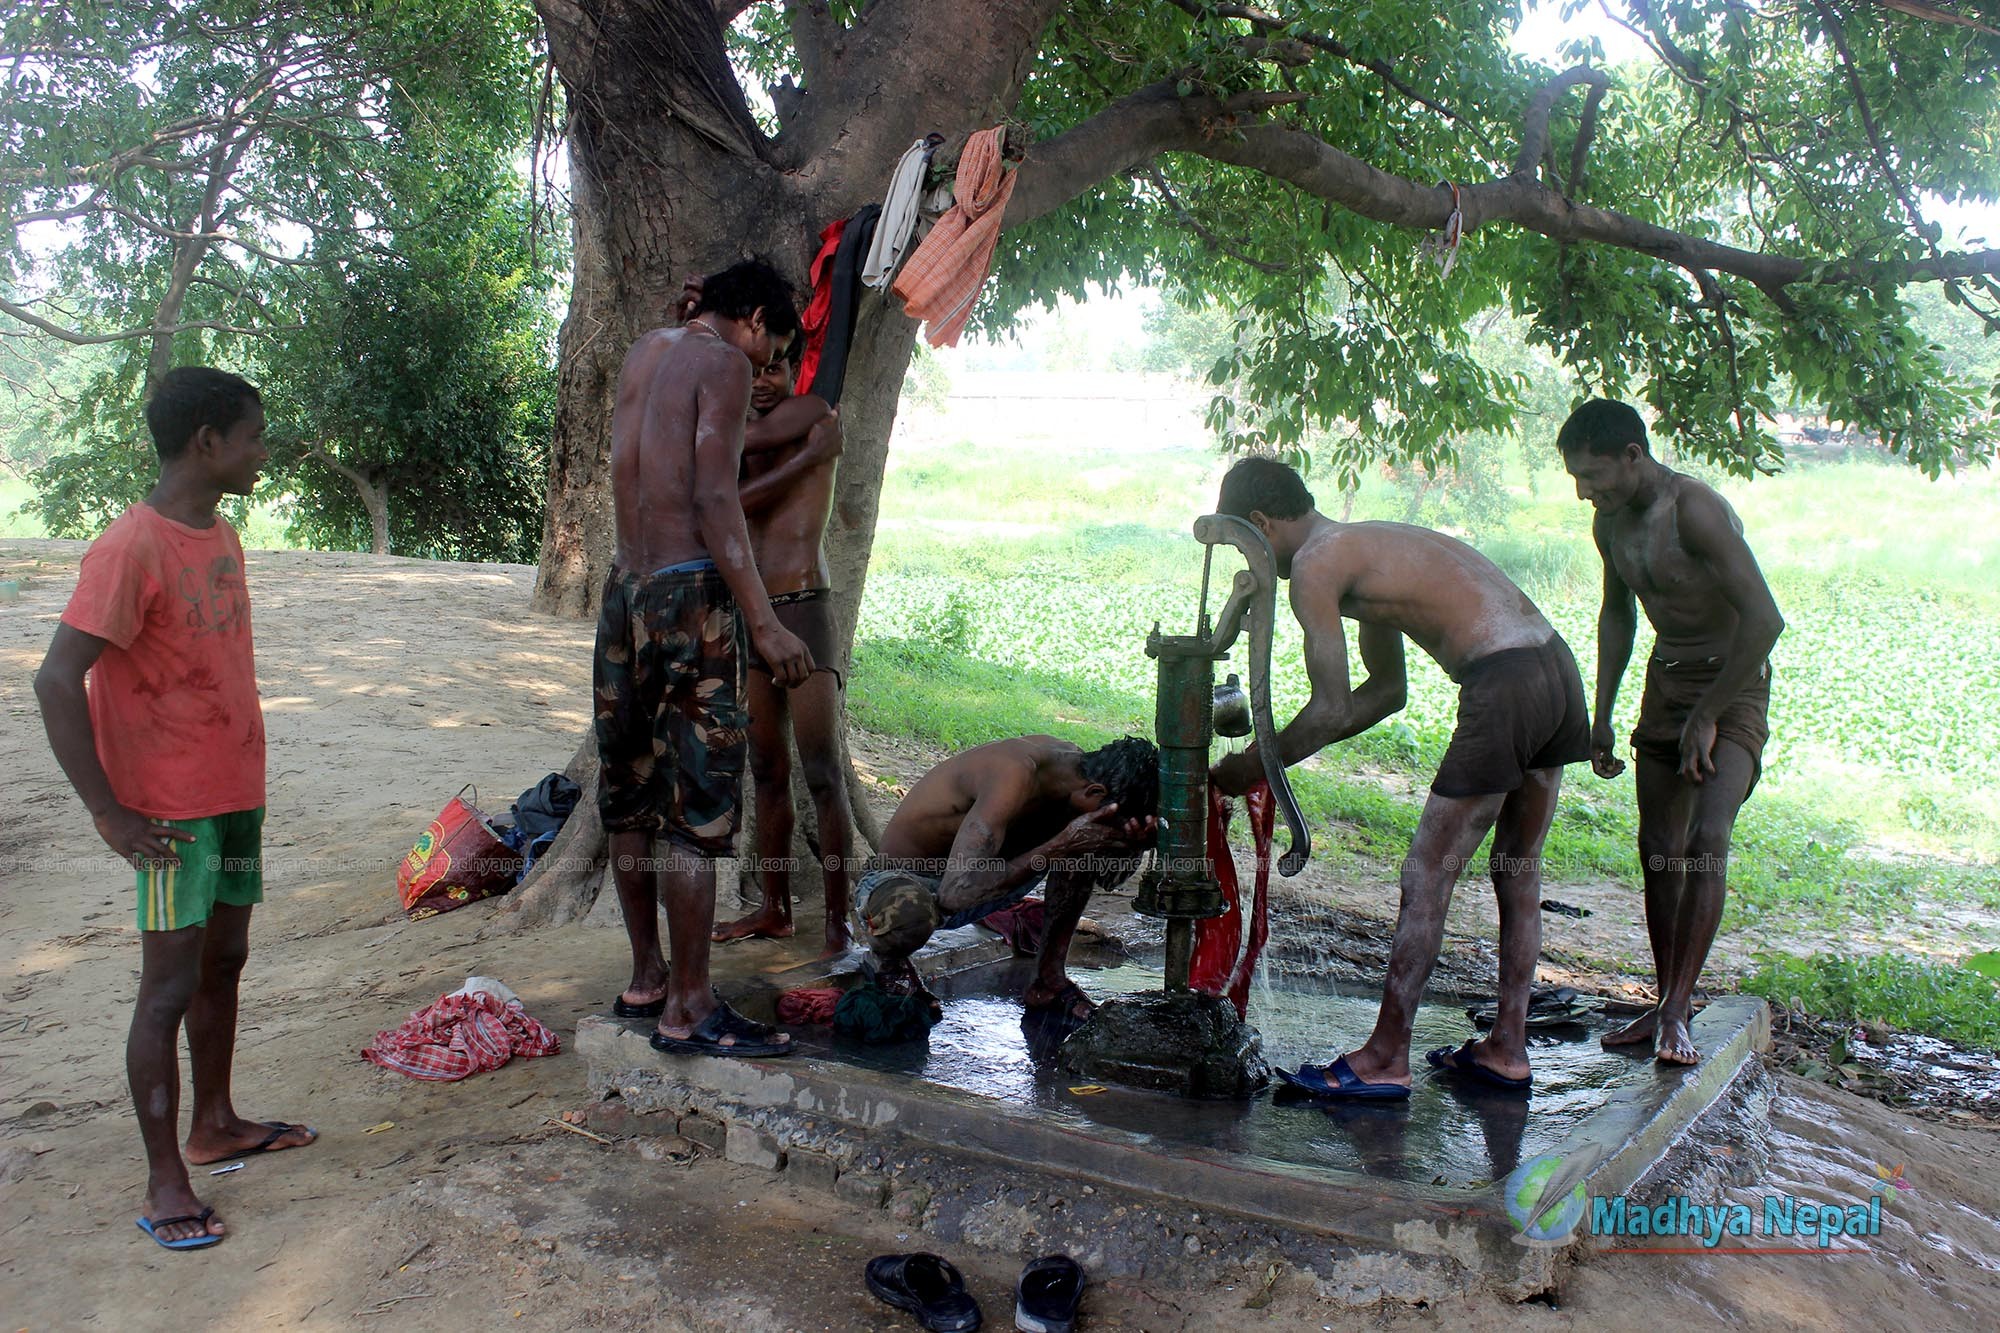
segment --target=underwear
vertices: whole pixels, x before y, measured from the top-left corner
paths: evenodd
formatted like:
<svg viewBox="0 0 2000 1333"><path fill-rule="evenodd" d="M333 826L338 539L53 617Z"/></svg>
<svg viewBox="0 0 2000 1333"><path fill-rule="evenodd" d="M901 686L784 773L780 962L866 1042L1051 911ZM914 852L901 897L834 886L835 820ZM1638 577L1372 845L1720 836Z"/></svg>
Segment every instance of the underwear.
<svg viewBox="0 0 2000 1333"><path fill-rule="evenodd" d="M1588 710L1581 678L1568 647L1558 634L1538 646L1505 650L1482 657L1464 667L1455 678L1460 687L1457 724L1430 790L1441 796L1456 797L1509 793L1521 788L1528 771L1586 761L1590 758Z"/></svg>
<svg viewBox="0 0 2000 1333"><path fill-rule="evenodd" d="M774 595L769 600L775 615L781 625L800 639L812 654L816 672L823 671L834 675L837 689L844 689L844 680L835 662L839 661L830 589L821 587ZM747 661L749 669L768 675L773 674L751 645Z"/></svg>
<svg viewBox="0 0 2000 1333"><path fill-rule="evenodd" d="M1669 660L1654 656L1648 663L1638 722L1630 738L1635 753L1678 767L1681 761L1680 742L1686 722L1720 672L1725 660L1720 656L1694 660ZM1761 775L1761 755L1769 736L1768 714L1772 673L1767 661L1755 679L1730 700L1716 720L1717 742L1730 741L1745 750L1752 760L1752 775L1744 799L1754 790Z"/></svg>

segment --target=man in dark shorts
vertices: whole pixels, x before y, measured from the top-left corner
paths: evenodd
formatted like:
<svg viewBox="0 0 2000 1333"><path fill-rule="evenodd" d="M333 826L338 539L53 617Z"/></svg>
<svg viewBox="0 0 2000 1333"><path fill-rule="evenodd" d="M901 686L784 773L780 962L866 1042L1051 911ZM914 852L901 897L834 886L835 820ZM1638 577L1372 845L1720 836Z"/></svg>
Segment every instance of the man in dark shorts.
<svg viewBox="0 0 2000 1333"><path fill-rule="evenodd" d="M1611 1047L1652 1043L1658 1061L1694 1065L1700 1057L1689 1032L1692 997L1719 922L1726 888L1726 864L1736 814L1756 784L1768 735L1769 654L1785 625L1732 510L1711 488L1652 459L1643 421L1631 406L1595 399L1576 408L1558 434L1558 446L1579 495L1596 509L1592 530L1604 567L1592 764L1599 776L1612 779L1625 769L1615 753L1612 713L1636 634L1636 599L1656 632L1633 743L1647 927L1656 963L1659 997L1656 1009L1603 1039Z"/></svg>
<svg viewBox="0 0 2000 1333"><path fill-rule="evenodd" d="M752 380L796 336L799 321L789 288L770 265L750 260L707 278L700 303L682 328L650 331L635 342L621 370L613 416L611 462L617 552L603 591L594 662L595 730L602 762L599 801L633 959L632 982L613 1008L620 1017L658 1017L654 1047L679 1054L776 1055L790 1052L789 1035L744 1018L721 1001L708 982L715 888L714 857L733 854L748 723L743 704L745 631L783 686L797 685L812 673L811 653L773 616L753 557L738 496L738 476ZM661 954L657 913L665 901L672 967ZM665 839L670 854L655 861L657 839Z"/></svg>
<svg viewBox="0 0 2000 1333"><path fill-rule="evenodd" d="M1491 828L1495 833L1489 864L1500 914L1499 1018L1487 1038L1429 1052L1429 1064L1463 1080L1522 1092L1531 1086L1525 1024L1540 942L1541 851L1555 809L1563 765L1588 759L1588 723L1580 677L1566 645L1530 601L1497 567L1462 542L1428 529L1395 523L1338 523L1321 515L1298 473L1276 460L1252 457L1234 465L1223 481L1217 510L1251 521L1270 542L1280 576L1291 580L1291 604L1303 631L1311 699L1277 739L1287 767L1374 725L1405 705L1404 635L1426 651L1461 687L1456 731L1438 770L1401 873L1401 906L1375 1029L1365 1044L1322 1067L1305 1067L1289 1080L1325 1097L1396 1100L1410 1095L1409 1045L1416 1008L1442 943L1445 913L1459 873ZM1241 794L1262 776L1261 758L1255 745L1216 764L1210 778L1224 793ZM1351 688L1342 615L1357 620L1365 682Z"/></svg>
<svg viewBox="0 0 2000 1333"><path fill-rule="evenodd" d="M813 676L790 691L779 688L767 665L752 651L747 690L750 754L756 802L758 879L763 902L756 911L713 930L718 942L750 937L787 938L793 934L790 863L794 830L787 720L815 811L825 896L824 954L843 953L851 942L847 922L852 843L842 742L840 661L823 537L831 509L842 440L838 416L818 395L791 392L803 339L784 357L774 359L753 383L740 496L754 553L776 619L808 646L815 664Z"/></svg>
<svg viewBox="0 0 2000 1333"><path fill-rule="evenodd" d="M928 996L910 958L937 930L972 924L1046 884L1046 917L1036 976L1024 996L1027 1009L1055 1012L1076 1020L1088 1017L1092 1003L1065 973L1067 951L1092 888L1117 883L1131 873L1152 836L1158 786L1158 752L1150 742L1129 737L1090 753L1052 736L1030 736L984 744L943 761L912 786L884 831L881 846L856 884L856 911L878 983L888 992Z"/></svg>

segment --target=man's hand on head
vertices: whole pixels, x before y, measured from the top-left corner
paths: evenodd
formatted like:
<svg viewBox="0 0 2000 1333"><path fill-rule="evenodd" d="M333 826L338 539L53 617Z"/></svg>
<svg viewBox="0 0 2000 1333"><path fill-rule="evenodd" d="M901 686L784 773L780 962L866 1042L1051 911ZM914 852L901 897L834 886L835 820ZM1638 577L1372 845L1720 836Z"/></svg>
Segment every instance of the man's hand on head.
<svg viewBox="0 0 2000 1333"><path fill-rule="evenodd" d="M684 287L675 304L676 323L685 324L699 305L703 290L703 278L698 275L689 275L684 280Z"/></svg>
<svg viewBox="0 0 2000 1333"><path fill-rule="evenodd" d="M194 841L194 835L185 830L152 822L146 817L122 805L115 805L101 815L92 816L97 831L113 852L139 870L180 865L175 843Z"/></svg>

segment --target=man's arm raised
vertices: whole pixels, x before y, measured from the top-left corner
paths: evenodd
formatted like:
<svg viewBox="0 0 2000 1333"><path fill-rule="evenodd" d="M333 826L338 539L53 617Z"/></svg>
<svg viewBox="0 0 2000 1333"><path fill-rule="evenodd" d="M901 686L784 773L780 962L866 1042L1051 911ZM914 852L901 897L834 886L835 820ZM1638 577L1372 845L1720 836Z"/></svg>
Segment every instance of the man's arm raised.
<svg viewBox="0 0 2000 1333"><path fill-rule="evenodd" d="M1737 623L1718 675L1697 703L1682 731L1680 773L1687 780L1698 784L1716 772L1713 755L1718 718L1731 701L1760 675L1785 624L1753 555L1720 498L1705 488L1687 487L1676 500L1678 527L1684 549L1711 572L1717 591L1736 613Z"/></svg>
<svg viewBox="0 0 2000 1333"><path fill-rule="evenodd" d="M1598 662L1590 746L1592 769L1600 778L1613 779L1625 770L1625 762L1617 757L1613 718L1616 697L1634 645L1637 622L1636 600L1632 591L1617 572L1608 549L1610 519L1599 514L1593 521L1593 538L1599 551L1603 570L1602 600L1598 625Z"/></svg>
<svg viewBox="0 0 2000 1333"><path fill-rule="evenodd" d="M741 484L740 501L746 515L758 514L773 507L791 488L800 477L841 454L844 444L837 414L830 410L807 431L805 440L798 448L769 471Z"/></svg>
<svg viewBox="0 0 2000 1333"><path fill-rule="evenodd" d="M754 561L738 492L744 422L747 415L752 378L749 360L733 349L712 349L697 384L694 438L694 513L703 542L735 599L754 646L779 684L790 688L809 678L814 664L804 644L777 622ZM658 385L651 395L644 425L647 453L662 426L657 405L670 401L669 392Z"/></svg>
<svg viewBox="0 0 2000 1333"><path fill-rule="evenodd" d="M816 394L807 393L786 398L769 412L746 422L743 450L745 454L756 454L782 448L806 437L813 428L834 413L834 409Z"/></svg>
<svg viewBox="0 0 2000 1333"><path fill-rule="evenodd" d="M1282 763L1289 768L1329 745L1363 732L1405 706L1407 698L1406 666L1401 633L1383 625L1361 623L1359 629L1359 651L1368 675L1359 688L1352 688L1340 607L1347 580L1330 562L1318 568L1294 569L1293 609L1305 633L1305 662L1312 693L1307 703L1277 737ZM1263 775L1261 755L1256 744L1223 760L1211 771L1211 780L1226 794L1242 794Z"/></svg>
<svg viewBox="0 0 2000 1333"><path fill-rule="evenodd" d="M1115 802L1073 819L1055 836L1004 861L998 859L1012 824L1035 798L1033 771L1009 768L982 781L979 795L961 821L939 889L939 902L950 912L962 911L999 897L1057 867L1050 864L1058 859L1093 857L1127 851L1151 832L1150 820L1138 825L1119 819Z"/></svg>

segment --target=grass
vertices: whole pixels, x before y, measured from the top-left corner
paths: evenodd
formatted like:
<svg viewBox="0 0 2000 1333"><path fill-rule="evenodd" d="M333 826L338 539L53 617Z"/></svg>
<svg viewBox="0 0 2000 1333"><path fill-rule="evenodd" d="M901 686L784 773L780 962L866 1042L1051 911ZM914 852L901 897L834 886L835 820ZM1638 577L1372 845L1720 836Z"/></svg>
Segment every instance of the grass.
<svg viewBox="0 0 2000 1333"><path fill-rule="evenodd" d="M1992 980L1974 970L1888 955L1857 957L1821 953L1806 957L1782 955L1766 957L1757 971L1743 982L1745 990L1783 1006L1839 1022L1876 1025L1925 1034L1974 1047L2000 1048L2000 991Z"/></svg>

